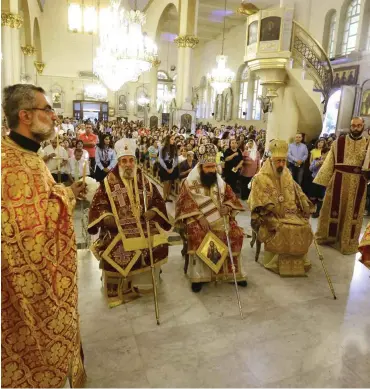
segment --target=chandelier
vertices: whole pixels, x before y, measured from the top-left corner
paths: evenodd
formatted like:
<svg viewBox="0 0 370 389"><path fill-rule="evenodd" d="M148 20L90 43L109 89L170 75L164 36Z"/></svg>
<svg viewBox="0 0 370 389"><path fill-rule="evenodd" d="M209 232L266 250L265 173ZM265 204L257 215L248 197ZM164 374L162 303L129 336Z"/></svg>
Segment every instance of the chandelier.
<svg viewBox="0 0 370 389"><path fill-rule="evenodd" d="M233 82L235 75L230 69L226 68L227 56L223 55L224 48L225 32L226 8L226 0L225 0L224 11L223 31L222 44L221 55L217 56L216 59L217 64L217 68L212 69L212 72L207 74L207 77L212 87L216 92L216 94L220 94L226 89L231 86L232 81Z"/></svg>
<svg viewBox="0 0 370 389"><path fill-rule="evenodd" d="M145 23L146 19L144 14L140 11L136 10L125 11L121 6L121 0L111 0L110 6L105 14L105 18L101 22L99 31L100 45L97 49L96 55L93 66L94 73L98 76L107 87L113 91L119 90L123 84L130 81L136 82L141 74L149 70L152 66L153 61L157 60L157 46L146 34L142 33L142 27Z"/></svg>

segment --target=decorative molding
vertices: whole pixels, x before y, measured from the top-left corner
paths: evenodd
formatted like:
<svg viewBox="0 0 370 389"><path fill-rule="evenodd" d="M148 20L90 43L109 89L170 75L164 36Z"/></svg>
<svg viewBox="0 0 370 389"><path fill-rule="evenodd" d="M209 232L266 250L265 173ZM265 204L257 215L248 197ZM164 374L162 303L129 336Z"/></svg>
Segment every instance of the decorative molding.
<svg viewBox="0 0 370 389"><path fill-rule="evenodd" d="M158 69L161 63L161 62L158 58L154 58L151 62L153 66L157 68Z"/></svg>
<svg viewBox="0 0 370 389"><path fill-rule="evenodd" d="M258 12L260 10L254 4L250 3L244 3L244 1L243 1L237 11L238 13L243 15L250 16Z"/></svg>
<svg viewBox="0 0 370 389"><path fill-rule="evenodd" d="M21 46L21 49L24 55L29 56L31 56L35 54L36 50L36 48L31 45L27 45L25 46Z"/></svg>
<svg viewBox="0 0 370 389"><path fill-rule="evenodd" d="M11 13L9 12L2 12L1 17L1 22L2 26L7 26L11 28L14 28L19 29L23 24L23 19L20 15Z"/></svg>
<svg viewBox="0 0 370 389"><path fill-rule="evenodd" d="M184 36L179 36L174 40L179 48L181 47L186 48L184 47L194 48L199 42L199 38L195 36L191 35L182 35Z"/></svg>
<svg viewBox="0 0 370 389"><path fill-rule="evenodd" d="M34 65L37 71L37 73L41 75L42 74L45 67L45 63L36 61L35 60Z"/></svg>

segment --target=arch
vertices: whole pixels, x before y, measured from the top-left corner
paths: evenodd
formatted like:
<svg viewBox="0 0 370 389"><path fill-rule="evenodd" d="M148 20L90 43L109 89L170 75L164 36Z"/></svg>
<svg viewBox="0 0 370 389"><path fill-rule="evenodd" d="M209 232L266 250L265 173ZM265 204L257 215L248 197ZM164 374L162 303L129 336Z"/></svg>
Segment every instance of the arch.
<svg viewBox="0 0 370 389"><path fill-rule="evenodd" d="M248 65L245 63L244 63L239 66L239 67L236 74L236 82L241 82L243 79L243 74L247 71L249 75Z"/></svg>
<svg viewBox="0 0 370 389"><path fill-rule="evenodd" d="M324 31L323 35L322 44L323 48L327 51L328 56L331 57L335 56L334 44L333 39L335 42L335 31L337 30L336 11L335 9L330 9L327 13L325 17L324 24Z"/></svg>
<svg viewBox="0 0 370 389"><path fill-rule="evenodd" d="M41 37L38 19L36 17L34 20L33 39L33 46L35 47L36 51L36 59L38 62L42 62L42 54Z"/></svg>
<svg viewBox="0 0 370 389"><path fill-rule="evenodd" d="M148 31L148 35L150 35L152 39L156 39L157 32L159 24L160 19L167 6L171 5L175 7L176 11L179 12L179 0L171 0L173 1L165 0L160 0L150 3L144 10L146 14L146 24L145 30Z"/></svg>
<svg viewBox="0 0 370 389"><path fill-rule="evenodd" d="M163 32L162 26L168 19L168 15L175 10L178 16L178 11L174 4L173 3L169 3L163 10L162 14L161 14L156 27L155 32L156 30L155 38L156 42L159 42L160 38L160 33ZM173 33L178 34L179 30L179 21L178 19L177 27Z"/></svg>

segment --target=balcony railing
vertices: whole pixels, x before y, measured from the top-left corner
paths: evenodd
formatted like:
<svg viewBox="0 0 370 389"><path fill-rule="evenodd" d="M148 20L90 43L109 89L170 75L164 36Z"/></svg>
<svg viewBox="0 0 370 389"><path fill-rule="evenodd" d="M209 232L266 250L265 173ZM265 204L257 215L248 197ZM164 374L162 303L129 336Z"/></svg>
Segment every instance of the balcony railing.
<svg viewBox="0 0 370 389"><path fill-rule="evenodd" d="M333 79L333 72L330 61L325 50L322 47L319 42L315 39L297 22L293 21L293 25L291 49L293 59L299 63L308 73L315 83L315 88L321 91L325 98L325 108L328 101L330 91L332 87Z"/></svg>

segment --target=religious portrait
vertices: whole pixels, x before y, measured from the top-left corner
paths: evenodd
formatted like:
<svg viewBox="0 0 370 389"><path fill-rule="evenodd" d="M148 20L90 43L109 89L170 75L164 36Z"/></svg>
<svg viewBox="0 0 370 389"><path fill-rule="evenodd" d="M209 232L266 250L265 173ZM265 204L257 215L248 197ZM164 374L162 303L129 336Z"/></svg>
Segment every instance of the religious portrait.
<svg viewBox="0 0 370 389"><path fill-rule="evenodd" d="M333 83L333 87L339 87L343 85L355 85L357 84L359 69L359 65L353 65L353 66L334 68L333 72L334 74Z"/></svg>
<svg viewBox="0 0 370 389"><path fill-rule="evenodd" d="M126 97L125 95L121 95L119 96L118 105L118 109L122 111L127 111L127 102Z"/></svg>
<svg viewBox="0 0 370 389"><path fill-rule="evenodd" d="M257 42L258 30L258 21L253 21L248 27L248 38L247 45L250 45Z"/></svg>
<svg viewBox="0 0 370 389"><path fill-rule="evenodd" d="M276 16L273 16L262 19L261 24L260 41L270 41L279 40L280 36L281 20L281 18Z"/></svg>
<svg viewBox="0 0 370 389"><path fill-rule="evenodd" d="M189 114L184 114L181 116L180 127L184 127L186 130L191 129L192 121L192 116Z"/></svg>
<svg viewBox="0 0 370 389"><path fill-rule="evenodd" d="M60 92L53 92L52 95L52 101L53 107L54 109L58 109L62 108L62 96Z"/></svg>
<svg viewBox="0 0 370 389"><path fill-rule="evenodd" d="M362 95L361 106L360 116L370 116L370 89L366 90L365 90Z"/></svg>
<svg viewBox="0 0 370 389"><path fill-rule="evenodd" d="M208 266L217 274L220 270L228 254L228 249L226 245L212 232L208 232L198 249L196 253L198 257L202 259L206 264Z"/></svg>
<svg viewBox="0 0 370 389"><path fill-rule="evenodd" d="M108 112L108 116L110 117L114 117L115 115L115 108L109 108Z"/></svg>

